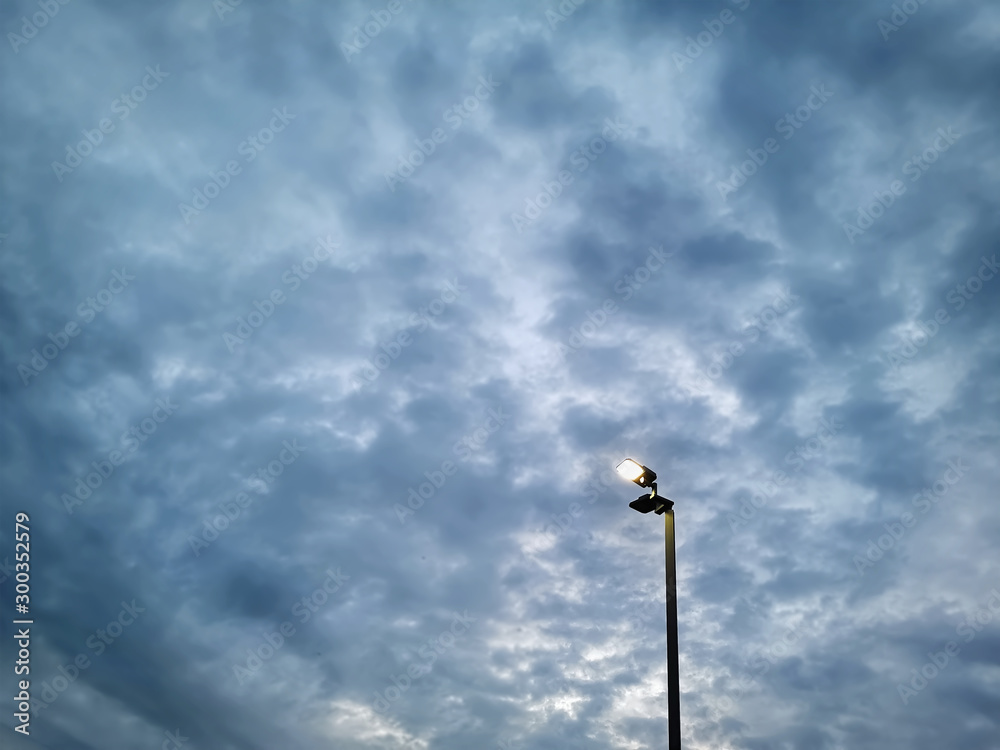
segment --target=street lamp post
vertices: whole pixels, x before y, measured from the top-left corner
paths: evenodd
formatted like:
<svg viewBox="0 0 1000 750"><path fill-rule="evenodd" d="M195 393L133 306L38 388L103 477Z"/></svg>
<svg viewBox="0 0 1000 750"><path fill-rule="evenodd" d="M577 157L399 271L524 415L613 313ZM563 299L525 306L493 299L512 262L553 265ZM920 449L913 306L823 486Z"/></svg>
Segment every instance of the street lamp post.
<svg viewBox="0 0 1000 750"><path fill-rule="evenodd" d="M676 598L676 575L675 530L673 502L657 494L656 473L631 459L625 459L615 468L620 475L644 488L648 488L652 491L630 503L630 507L644 514L652 511L664 516L665 540L666 622L667 648L668 724L669 750L681 750L680 712L678 624Z"/></svg>

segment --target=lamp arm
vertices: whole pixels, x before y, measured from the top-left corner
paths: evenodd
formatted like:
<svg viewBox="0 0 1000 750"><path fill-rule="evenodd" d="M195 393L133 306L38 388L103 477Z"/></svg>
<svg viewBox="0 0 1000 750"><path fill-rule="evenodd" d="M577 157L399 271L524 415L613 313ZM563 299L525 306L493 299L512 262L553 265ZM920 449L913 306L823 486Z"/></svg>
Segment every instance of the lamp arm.
<svg viewBox="0 0 1000 750"><path fill-rule="evenodd" d="M658 495L656 482L650 485L650 491L651 499L655 499L657 502L657 506L655 510L656 514L661 515L667 511L672 510L674 503L665 497Z"/></svg>

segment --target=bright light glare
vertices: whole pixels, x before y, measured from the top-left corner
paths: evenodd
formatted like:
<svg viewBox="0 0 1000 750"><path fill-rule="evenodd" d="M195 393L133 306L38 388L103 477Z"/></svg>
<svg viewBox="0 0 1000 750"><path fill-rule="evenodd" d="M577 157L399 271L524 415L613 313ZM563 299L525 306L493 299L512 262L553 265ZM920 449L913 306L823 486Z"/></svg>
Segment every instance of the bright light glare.
<svg viewBox="0 0 1000 750"><path fill-rule="evenodd" d="M632 459L626 459L616 466L616 470L621 476L628 480L633 482L645 473L643 467Z"/></svg>

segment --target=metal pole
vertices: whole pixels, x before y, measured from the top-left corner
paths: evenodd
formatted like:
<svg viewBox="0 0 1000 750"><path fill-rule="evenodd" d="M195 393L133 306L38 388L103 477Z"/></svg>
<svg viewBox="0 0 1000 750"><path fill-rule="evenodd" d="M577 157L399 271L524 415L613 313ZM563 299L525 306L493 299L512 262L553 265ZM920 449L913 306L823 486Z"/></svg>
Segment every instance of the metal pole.
<svg viewBox="0 0 1000 750"><path fill-rule="evenodd" d="M674 512L671 508L663 513L665 521L665 560L666 604L667 659L668 705L668 724L669 750L681 750L681 739L678 646L678 627L676 585L676 569Z"/></svg>

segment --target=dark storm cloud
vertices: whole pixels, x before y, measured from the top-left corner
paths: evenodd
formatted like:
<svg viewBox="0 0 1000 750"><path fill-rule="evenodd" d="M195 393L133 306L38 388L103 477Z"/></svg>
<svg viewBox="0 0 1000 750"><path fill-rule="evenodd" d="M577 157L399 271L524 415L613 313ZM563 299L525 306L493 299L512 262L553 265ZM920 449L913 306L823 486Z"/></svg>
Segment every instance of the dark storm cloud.
<svg viewBox="0 0 1000 750"><path fill-rule="evenodd" d="M268 6L181 1L158 7L73 0L16 50L7 38L3 205L2 375L5 512L32 516L32 692L39 701L27 747L189 746L193 747L508 748L657 746L664 735L662 536L657 519L628 511L634 492L608 472L626 454L657 469L663 490L677 502L682 701L685 738L692 747L988 747L996 734L997 572L995 286L996 16L989 5L906 1L906 22L885 33L894 5L737 2L628 5L579 4ZM158 64L168 75L122 118L114 104ZM909 701L902 690L952 640L959 650ZM957 460L969 468L923 512L919 501ZM40 6L21 1L7 11L4 33L16 33ZM165 421L149 421L158 398L179 405ZM541 211L522 232L511 217L534 203ZM14 580L4 566L0 595L13 602ZM94 129L104 117L115 125L94 147ZM118 292L108 285L115 272L135 276ZM89 151L67 174L68 151ZM324 241L330 258L304 264ZM9 521L1 554L14 554Z"/></svg>

